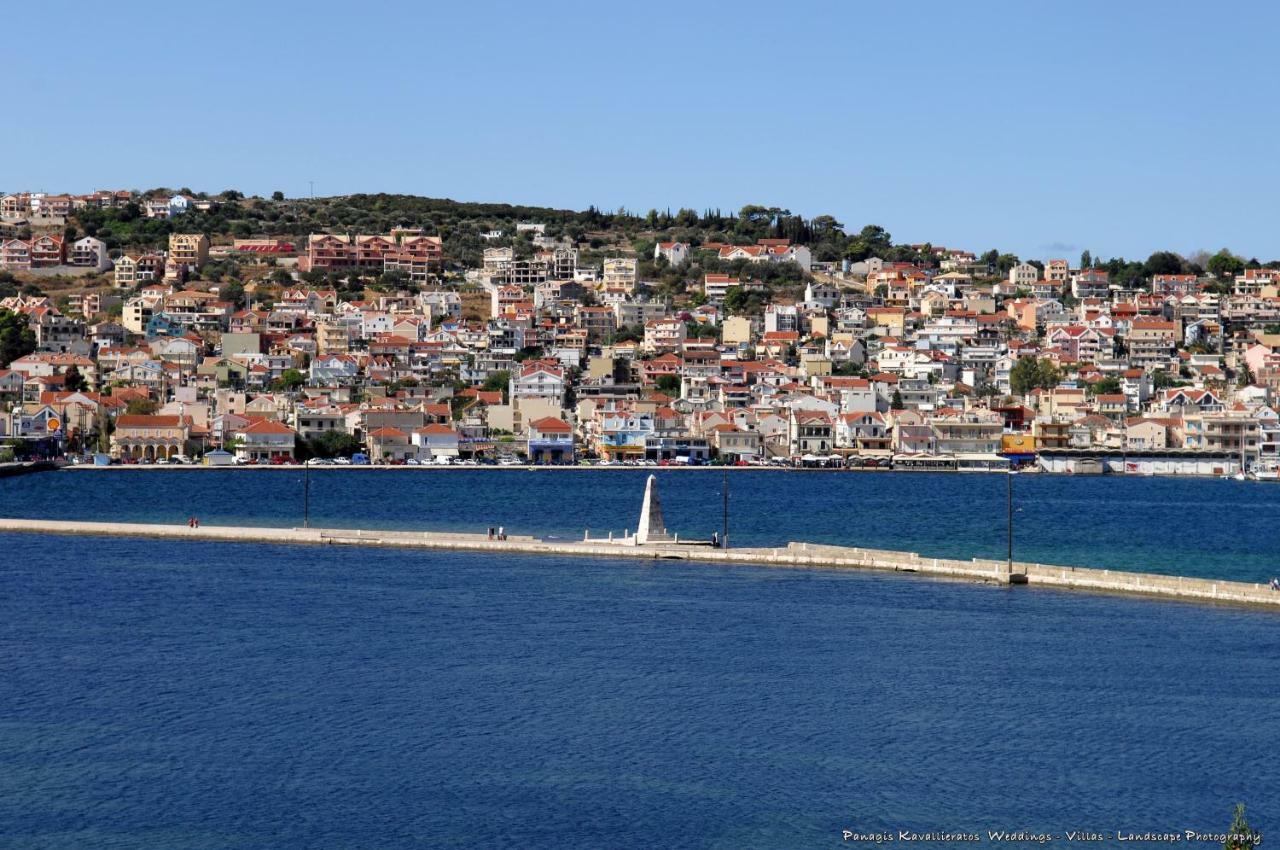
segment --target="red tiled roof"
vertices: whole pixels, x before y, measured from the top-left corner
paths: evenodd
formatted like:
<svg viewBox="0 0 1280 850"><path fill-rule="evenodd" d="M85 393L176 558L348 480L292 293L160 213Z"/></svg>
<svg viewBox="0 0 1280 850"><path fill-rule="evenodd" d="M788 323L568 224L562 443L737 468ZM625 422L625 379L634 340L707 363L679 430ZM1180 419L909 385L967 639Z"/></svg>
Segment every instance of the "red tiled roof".
<svg viewBox="0 0 1280 850"><path fill-rule="evenodd" d="M117 417L116 422L117 428L122 427L175 427L181 424L180 416L124 414Z"/></svg>
<svg viewBox="0 0 1280 850"><path fill-rule="evenodd" d="M567 422L555 417L544 417L530 422L530 427L540 432L547 433L572 433L572 428Z"/></svg>

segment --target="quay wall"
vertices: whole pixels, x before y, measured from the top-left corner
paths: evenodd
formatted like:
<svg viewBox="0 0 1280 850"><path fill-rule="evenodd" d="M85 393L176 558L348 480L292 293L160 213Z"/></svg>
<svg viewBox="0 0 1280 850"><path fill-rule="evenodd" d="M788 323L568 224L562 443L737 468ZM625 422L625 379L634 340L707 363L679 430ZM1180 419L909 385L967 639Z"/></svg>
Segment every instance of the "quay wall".
<svg viewBox="0 0 1280 850"><path fill-rule="evenodd" d="M59 466L52 461L28 461L26 462L12 462L0 463L0 478L4 478L21 475L54 470Z"/></svg>
<svg viewBox="0 0 1280 850"><path fill-rule="evenodd" d="M129 537L280 544L375 546L439 550L460 550L654 560L669 559L728 565L759 565L798 568L852 569L915 573L925 576L1002 585L1017 585L1263 607L1280 611L1280 593L1263 584L1079 567L1013 562L1012 571L1004 560L932 558L909 552L795 542L776 548L715 549L704 545L624 545L601 540L576 541L517 536L495 541L482 534L342 529L201 526L18 519L0 519L0 532Z"/></svg>

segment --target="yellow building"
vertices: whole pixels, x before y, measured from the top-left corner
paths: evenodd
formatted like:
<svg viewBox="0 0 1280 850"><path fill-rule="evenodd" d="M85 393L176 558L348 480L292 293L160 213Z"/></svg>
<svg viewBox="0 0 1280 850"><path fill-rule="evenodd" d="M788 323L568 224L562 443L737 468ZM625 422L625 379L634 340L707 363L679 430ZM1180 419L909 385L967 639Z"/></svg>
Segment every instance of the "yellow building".
<svg viewBox="0 0 1280 850"><path fill-rule="evenodd" d="M725 345L732 346L748 343L752 340L752 323L749 318L740 316L726 318L722 325L722 340Z"/></svg>
<svg viewBox="0 0 1280 850"><path fill-rule="evenodd" d="M172 279L181 277L187 271L194 270L207 263L209 248L209 240L204 234L184 234L176 233L169 236L165 276Z"/></svg>

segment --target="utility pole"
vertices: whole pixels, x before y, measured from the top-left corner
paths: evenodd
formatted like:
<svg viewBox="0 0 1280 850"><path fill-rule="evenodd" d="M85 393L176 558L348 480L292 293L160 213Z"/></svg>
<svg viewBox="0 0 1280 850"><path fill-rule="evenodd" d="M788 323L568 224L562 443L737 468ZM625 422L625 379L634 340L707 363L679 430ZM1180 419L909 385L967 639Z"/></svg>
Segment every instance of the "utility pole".
<svg viewBox="0 0 1280 850"><path fill-rule="evenodd" d="M314 180L309 180L310 193L310 198L314 201Z"/></svg>
<svg viewBox="0 0 1280 850"><path fill-rule="evenodd" d="M309 464L304 460L304 528L310 528L309 517Z"/></svg>
<svg viewBox="0 0 1280 850"><path fill-rule="evenodd" d="M728 469L727 467L722 470L723 480L722 488L723 510L723 520L722 527L721 548L728 550L729 545L728 541L729 535L729 482Z"/></svg>
<svg viewBox="0 0 1280 850"><path fill-rule="evenodd" d="M1013 512L1013 480L1015 473L1011 468L1007 473L1007 531L1008 535L1007 558L1008 572L1011 577L1013 568L1014 515Z"/></svg>

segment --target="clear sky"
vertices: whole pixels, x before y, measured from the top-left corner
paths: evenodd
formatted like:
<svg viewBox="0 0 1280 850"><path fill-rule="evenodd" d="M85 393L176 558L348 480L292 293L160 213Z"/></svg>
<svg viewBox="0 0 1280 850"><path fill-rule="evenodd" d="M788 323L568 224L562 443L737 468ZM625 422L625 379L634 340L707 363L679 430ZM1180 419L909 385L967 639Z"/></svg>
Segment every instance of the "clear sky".
<svg viewBox="0 0 1280 850"><path fill-rule="evenodd" d="M1265 260L1280 257L1276 41L1280 6L1258 2L763 3L483 2L123 2L107 3L19 3L4 11L6 128L0 136L0 190L82 191L160 186L305 195L314 179L316 195L379 191L578 208L737 208L746 202L778 206L806 215L833 214L850 229L877 222L902 241L1013 251L1027 258L1094 255L1144 257L1154 250L1230 249Z"/></svg>

